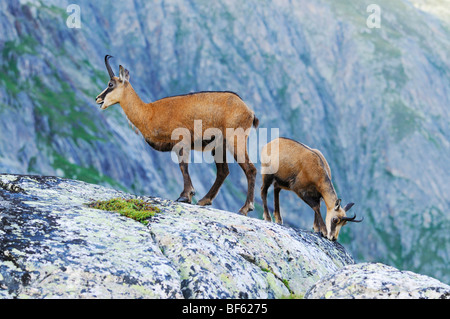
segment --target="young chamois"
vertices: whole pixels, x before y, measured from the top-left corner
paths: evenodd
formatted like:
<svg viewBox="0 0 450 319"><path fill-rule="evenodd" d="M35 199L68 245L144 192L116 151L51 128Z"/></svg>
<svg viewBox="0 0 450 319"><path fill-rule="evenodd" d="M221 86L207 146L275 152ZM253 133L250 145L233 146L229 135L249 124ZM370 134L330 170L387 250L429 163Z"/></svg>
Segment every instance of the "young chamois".
<svg viewBox="0 0 450 319"><path fill-rule="evenodd" d="M119 103L129 120L142 134L148 144L156 150L164 152L175 151L178 157L179 166L183 176L184 188L177 201L191 203L192 197L195 193L188 170L189 153L185 149L192 149L204 151L208 150L208 143L217 142L216 147L212 150L217 170L217 177L209 192L199 201L198 205L211 205L229 172L226 156L226 149L230 151L246 175L248 185L246 202L239 212L245 215L254 208L254 187L257 170L250 161L247 151L247 141L252 125L256 128L259 122L254 113L242 100L237 94L230 92L201 92L164 98L151 103L144 103L135 91L129 81L129 71L119 65L120 72L119 77L115 76L109 63L111 56L105 55L105 64L110 78L107 88L96 97L96 101L103 110L114 104ZM182 129L190 135L188 141L177 133L177 129ZM230 139L226 134L230 128L242 133L241 135L232 135Z"/></svg>
<svg viewBox="0 0 450 319"><path fill-rule="evenodd" d="M282 224L282 219L280 214L279 199L279 194L282 189L293 191L314 210L315 214L313 228L315 232L321 232L322 235L333 241L337 239L342 226L349 222L360 222L363 220L355 220L356 215L352 217L346 217L346 212L355 204L349 203L343 209L340 204L342 199L338 199L335 190L331 181L331 172L328 164L321 152L316 149L312 149L305 145L290 139L284 138L278 138L265 145L261 153L262 171L262 182L261 193L264 209L264 219L271 222L271 219L267 205L267 191L271 184L274 183L274 216L277 223ZM320 212L320 200L323 199L327 208L326 221L325 225Z"/></svg>

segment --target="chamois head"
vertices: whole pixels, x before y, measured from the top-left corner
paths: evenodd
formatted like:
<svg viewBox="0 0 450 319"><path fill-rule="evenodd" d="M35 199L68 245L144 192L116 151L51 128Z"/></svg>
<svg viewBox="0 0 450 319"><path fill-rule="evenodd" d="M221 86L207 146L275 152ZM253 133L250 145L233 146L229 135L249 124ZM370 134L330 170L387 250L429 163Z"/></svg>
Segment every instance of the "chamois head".
<svg viewBox="0 0 450 319"><path fill-rule="evenodd" d="M96 103L99 104L101 109L104 110L110 106L115 104L120 103L124 89L128 84L130 76L129 75L129 71L125 69L120 65L119 68L119 77L116 77L109 63L109 59L113 56L107 55L105 57L105 63L110 79L107 88L96 97Z"/></svg>
<svg viewBox="0 0 450 319"><path fill-rule="evenodd" d="M328 231L327 239L335 241L337 240L341 227L345 225L348 222L360 222L364 219L359 220L355 220L356 216L350 217L346 217L346 213L355 203L348 203L343 209L340 204L342 199L338 199L335 204L335 207L328 211L327 210L326 223L326 227Z"/></svg>

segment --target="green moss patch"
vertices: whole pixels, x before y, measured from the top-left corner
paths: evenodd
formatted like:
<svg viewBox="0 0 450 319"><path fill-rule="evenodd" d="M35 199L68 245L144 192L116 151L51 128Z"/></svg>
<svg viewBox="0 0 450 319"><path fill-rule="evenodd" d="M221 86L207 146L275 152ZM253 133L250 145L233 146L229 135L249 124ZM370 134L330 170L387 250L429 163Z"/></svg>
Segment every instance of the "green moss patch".
<svg viewBox="0 0 450 319"><path fill-rule="evenodd" d="M88 207L102 210L111 211L117 212L124 216L128 217L147 225L149 218L160 212L160 209L151 205L147 202L137 199L128 199L114 198L107 201L98 201L87 204Z"/></svg>

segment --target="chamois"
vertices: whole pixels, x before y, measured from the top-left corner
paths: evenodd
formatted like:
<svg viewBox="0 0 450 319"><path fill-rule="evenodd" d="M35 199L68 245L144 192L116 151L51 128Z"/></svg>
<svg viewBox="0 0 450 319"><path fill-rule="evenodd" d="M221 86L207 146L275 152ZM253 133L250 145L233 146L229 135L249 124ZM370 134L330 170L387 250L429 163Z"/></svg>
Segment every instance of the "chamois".
<svg viewBox="0 0 450 319"><path fill-rule="evenodd" d="M242 100L238 95L232 92L200 92L164 98L147 104L142 101L129 82L130 77L129 71L119 65L119 77L115 76L109 62L111 56L105 55L105 64L110 78L107 88L96 97L96 101L103 111L110 106L119 103L129 120L142 134L148 144L156 150L164 152L175 151L183 178L184 188L177 201L191 203L192 197L195 193L188 170L188 155L185 148L206 151L208 143L216 142L221 144L212 150L217 170L216 180L207 194L199 201L198 206L211 205L225 179L229 173L228 165L226 159L226 149L230 151L246 175L248 185L246 202L239 211L243 215L254 209L254 186L257 172L247 153L247 142L251 127L257 128L259 122L254 113ZM183 145L184 140L178 136L174 139L174 132L181 128L188 132L190 145ZM227 139L226 133L229 129L243 132L240 136L234 135ZM194 127L201 120L201 129L199 133ZM209 128L218 134L213 134L206 132ZM179 148L180 143L184 146Z"/></svg>
<svg viewBox="0 0 450 319"><path fill-rule="evenodd" d="M341 200L337 196L331 180L331 173L330 168L322 153L316 149L312 149L303 144L287 138L277 138L265 145L261 152L261 158L262 166L261 170L262 176L261 196L264 208L264 220L271 221L267 203L267 193L268 189L273 182L274 186L274 214L275 222L282 224L282 219L280 214L279 199L279 194L282 189L293 191L306 203L314 210L315 214L313 228L315 232L319 232L330 240L335 241L338 237L341 227L348 222L360 222L363 220L355 220L356 216L350 217L346 217L346 213L355 203L349 203L343 209L340 204ZM326 225L324 222L320 212L320 200L323 199L327 208L326 221Z"/></svg>

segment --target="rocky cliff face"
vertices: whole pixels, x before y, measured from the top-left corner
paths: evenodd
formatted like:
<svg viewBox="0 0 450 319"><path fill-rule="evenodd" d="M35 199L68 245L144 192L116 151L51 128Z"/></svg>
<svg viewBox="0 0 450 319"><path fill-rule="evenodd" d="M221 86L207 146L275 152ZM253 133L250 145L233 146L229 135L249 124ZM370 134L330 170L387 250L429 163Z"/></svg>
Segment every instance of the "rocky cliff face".
<svg viewBox="0 0 450 319"><path fill-rule="evenodd" d="M350 293L345 279L352 278L368 278L359 274L352 257L341 245L311 233L220 210L178 203L153 197L141 197L161 210L146 225L112 212L89 208L85 205L94 200L105 200L116 197L131 198L136 196L80 181L40 176L0 175L0 298L263 298L304 297L306 291L311 298L324 298L320 293L325 290L324 296L337 298L386 297L382 286L378 295L373 295L376 288L358 289ZM408 276L395 275L395 280L380 270L369 267L371 272L389 283L392 292L401 292L388 297L418 298L450 298L450 287L434 279L408 272ZM407 295L409 286L432 293ZM333 288L333 295L327 291ZM331 287L323 286L332 283Z"/></svg>
<svg viewBox="0 0 450 319"><path fill-rule="evenodd" d="M180 192L181 175L176 164L170 163L168 154L153 152L128 126L119 106L100 112L94 104L94 97L106 86L107 76L103 64L104 54L112 54L114 65L122 64L130 70L132 84L145 101L200 90L230 90L238 92L257 113L262 128L280 128L280 135L296 139L321 150L330 164L336 189L343 200L356 202L355 212L365 217L365 223L345 227L340 238L357 260L381 261L449 281L450 206L447 161L450 155L449 117L450 93L449 26L446 12L437 1L378 1L381 11L381 29L369 29L366 24L368 14L366 2L321 0L317 1L192 1L176 0L115 2L105 5L84 0L77 2L80 7L81 29L69 29L66 24L68 1L11 1L0 2L0 51L0 168L1 172L45 174L78 179L140 194L152 194L166 198L177 198ZM231 173L214 204L215 208L237 211L242 204L247 182L237 165L231 165ZM291 225L311 228L314 214L293 194L281 193L284 221ZM198 195L203 196L214 182L214 165L194 164L189 167ZM257 205L253 218L261 214L261 207Z"/></svg>

